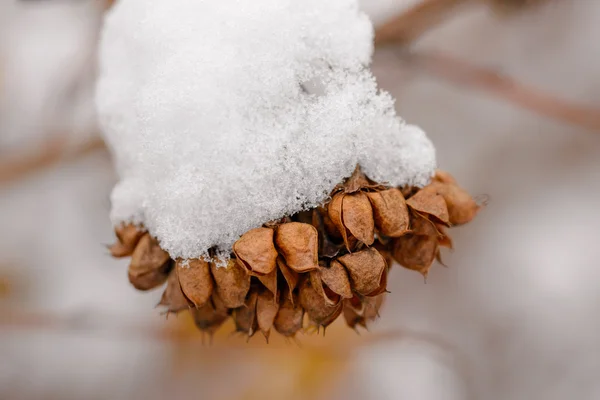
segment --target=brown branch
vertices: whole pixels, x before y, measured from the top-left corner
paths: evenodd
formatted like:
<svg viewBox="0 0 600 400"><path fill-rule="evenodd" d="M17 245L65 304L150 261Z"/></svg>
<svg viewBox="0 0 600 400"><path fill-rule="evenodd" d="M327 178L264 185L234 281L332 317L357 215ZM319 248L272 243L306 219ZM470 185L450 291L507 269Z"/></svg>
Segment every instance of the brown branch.
<svg viewBox="0 0 600 400"><path fill-rule="evenodd" d="M402 61L414 71L423 72L457 86L479 90L485 92L522 108L552 119L584 128L596 132L600 132L600 108L563 100L545 92L517 81L509 76L500 73L496 71L473 65L465 61L442 54L407 53L400 55Z"/></svg>
<svg viewBox="0 0 600 400"><path fill-rule="evenodd" d="M56 137L51 140L37 152L29 156L5 160L0 161L0 185L6 184L48 167L60 161L73 160L81 157L106 147L101 138L97 137L89 140L78 147L69 151L65 149L67 140L63 137Z"/></svg>
<svg viewBox="0 0 600 400"><path fill-rule="evenodd" d="M430 30L440 24L450 16L459 7L474 0L426 0L418 3L394 18L378 27L375 32L375 45L379 46L392 44L401 45L406 45L411 43Z"/></svg>

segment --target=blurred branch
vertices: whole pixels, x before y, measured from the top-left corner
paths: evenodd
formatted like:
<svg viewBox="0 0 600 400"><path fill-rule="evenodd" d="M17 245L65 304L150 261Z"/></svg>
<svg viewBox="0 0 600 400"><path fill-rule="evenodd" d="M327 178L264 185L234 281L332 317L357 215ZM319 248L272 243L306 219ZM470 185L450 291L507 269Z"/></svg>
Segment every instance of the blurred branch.
<svg viewBox="0 0 600 400"><path fill-rule="evenodd" d="M473 65L468 62L447 55L436 53L401 53L400 57L402 62L414 71L422 72L463 88L470 88L482 91L503 99L522 108L561 122L572 124L596 132L600 132L600 108L593 107L564 100L522 83L508 76L496 71Z"/></svg>
<svg viewBox="0 0 600 400"><path fill-rule="evenodd" d="M67 141L65 137L54 137L44 146L37 152L29 156L10 159L0 161L0 185L6 184L48 167L60 161L73 160L94 152L106 148L102 139L98 137L93 138L73 149L67 150L66 145Z"/></svg>

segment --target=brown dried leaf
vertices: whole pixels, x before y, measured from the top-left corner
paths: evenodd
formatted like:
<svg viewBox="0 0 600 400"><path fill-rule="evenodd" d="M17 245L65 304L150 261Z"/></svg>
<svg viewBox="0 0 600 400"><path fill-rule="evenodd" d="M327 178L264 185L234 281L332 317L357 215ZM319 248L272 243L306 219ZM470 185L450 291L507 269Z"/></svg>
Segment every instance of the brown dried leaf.
<svg viewBox="0 0 600 400"><path fill-rule="evenodd" d="M350 283L347 272L343 265L336 260L335 260L330 263L329 267L320 266L318 271L322 282L332 291L344 298L349 298L353 297Z"/></svg>
<svg viewBox="0 0 600 400"><path fill-rule="evenodd" d="M332 322L334 318L332 320L331 316L339 312L341 305L339 301L335 304L332 305L328 303L322 295L312 286L311 279L304 279L300 286L299 293L299 301L311 320L313 322L318 326L326 326Z"/></svg>
<svg viewBox="0 0 600 400"><path fill-rule="evenodd" d="M167 286L158 305L167 307L167 313L176 313L188 309L194 305L185 297L185 296L181 289L178 277L176 272L172 271L169 275L167 282Z"/></svg>
<svg viewBox="0 0 600 400"><path fill-rule="evenodd" d="M267 340L268 340L270 333L270 329L272 328L274 321L279 309L278 299L271 293L267 291L263 291L258 294L256 309L256 313L257 323L259 328Z"/></svg>
<svg viewBox="0 0 600 400"><path fill-rule="evenodd" d="M238 308L233 311L233 316L235 323L237 332L241 332L247 334L249 338L255 334L258 327L256 316L256 310L258 297L258 293L255 291L251 291L244 305Z"/></svg>
<svg viewBox="0 0 600 400"><path fill-rule="evenodd" d="M300 306L297 298L292 298L287 292L283 292L281 297L280 308L275 319L274 324L275 330L284 336L289 337L293 336L302 328L302 324L304 312L302 306Z"/></svg>
<svg viewBox="0 0 600 400"><path fill-rule="evenodd" d="M318 233L315 227L309 224L297 222L290 222L279 226L276 231L275 242L288 267L300 273L316 269L318 266Z"/></svg>
<svg viewBox="0 0 600 400"><path fill-rule="evenodd" d="M176 268L181 288L186 297L198 308L204 305L211 296L214 286L210 270L209 262L199 259L194 259L185 261L178 259L176 264Z"/></svg>
<svg viewBox="0 0 600 400"><path fill-rule="evenodd" d="M369 246L374 242L374 226L373 211L369 199L365 193L361 192L352 194L348 194L343 198L342 207L342 216L343 224L352 235L360 241Z"/></svg>
<svg viewBox="0 0 600 400"><path fill-rule="evenodd" d="M291 269L285 265L285 263L281 257L277 258L277 263L282 274L286 282L289 289L289 294L293 301L292 292L296 288L299 278L299 274Z"/></svg>
<svg viewBox="0 0 600 400"><path fill-rule="evenodd" d="M420 190L406 201L407 205L412 209L418 212L426 214L435 218L436 221L449 226L449 217L448 208L444 199L437 191L435 185L430 185Z"/></svg>
<svg viewBox="0 0 600 400"><path fill-rule="evenodd" d="M348 271L353 290L363 295L367 295L379 288L382 275L386 267L386 262L382 255L374 248L369 248L358 252L350 253L338 258L339 262L343 264Z"/></svg>
<svg viewBox="0 0 600 400"><path fill-rule="evenodd" d="M261 227L250 230L243 235L233 244L233 250L241 266L251 273L257 276L268 274L274 270L276 266L277 252L273 243L274 229Z"/></svg>
<svg viewBox="0 0 600 400"><path fill-rule="evenodd" d="M454 184L445 184L436 182L431 185L444 199L447 206L450 224L455 225L460 225L465 224L471 221L479 211L480 207L467 191Z"/></svg>
<svg viewBox="0 0 600 400"><path fill-rule="evenodd" d="M409 234L394 240L393 251L394 259L401 265L406 268L420 272L425 277L427 277L428 271L436 256L438 248L437 237L424 235Z"/></svg>
<svg viewBox="0 0 600 400"><path fill-rule="evenodd" d="M375 224L380 234L391 237L399 237L407 232L409 225L409 214L405 199L400 190L395 188L381 191L366 193L371 203L373 210Z"/></svg>
<svg viewBox="0 0 600 400"><path fill-rule="evenodd" d="M216 290L223 301L228 308L237 308L244 304L245 298L249 290L251 277L234 259L230 259L225 267L217 267L214 263L210 263L211 272L215 282Z"/></svg>

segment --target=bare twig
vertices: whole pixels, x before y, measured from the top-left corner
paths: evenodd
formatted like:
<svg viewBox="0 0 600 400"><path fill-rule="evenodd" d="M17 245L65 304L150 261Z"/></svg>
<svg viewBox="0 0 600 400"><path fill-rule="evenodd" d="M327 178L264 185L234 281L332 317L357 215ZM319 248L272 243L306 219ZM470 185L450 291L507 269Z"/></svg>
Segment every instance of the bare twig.
<svg viewBox="0 0 600 400"><path fill-rule="evenodd" d="M444 54L422 53L399 53L402 61L415 71L422 72L463 88L470 88L482 91L503 99L522 108L561 122L572 124L596 132L600 132L600 108L575 103L560 99L542 91L517 81L510 77L496 71L473 65L467 62Z"/></svg>

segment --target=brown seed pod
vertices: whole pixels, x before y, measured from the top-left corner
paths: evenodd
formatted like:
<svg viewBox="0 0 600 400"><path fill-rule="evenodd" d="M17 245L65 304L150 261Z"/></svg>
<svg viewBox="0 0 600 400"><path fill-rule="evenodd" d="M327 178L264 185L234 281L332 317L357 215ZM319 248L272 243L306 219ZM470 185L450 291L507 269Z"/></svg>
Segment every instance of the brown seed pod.
<svg viewBox="0 0 600 400"><path fill-rule="evenodd" d="M181 311L186 310L194 306L185 296L181 289L178 277L176 271L171 271L167 281L167 286L164 292L158 305L167 307L167 314L172 313L177 313Z"/></svg>
<svg viewBox="0 0 600 400"><path fill-rule="evenodd" d="M353 290L363 295L368 295L380 288L382 276L386 268L386 263L384 257L373 247L361 251L347 254L338 258L338 260L348 271Z"/></svg>
<svg viewBox="0 0 600 400"><path fill-rule="evenodd" d="M299 300L301 305L313 323L318 326L327 326L336 318L341 309L341 302L338 301L336 304L329 304L321 294L312 286L311 279L304 279L301 284L299 290Z"/></svg>
<svg viewBox="0 0 600 400"><path fill-rule="evenodd" d="M122 224L115 228L115 233L117 237L118 241L109 247L109 250L112 256L116 258L131 256L142 236L144 235L145 231L132 224Z"/></svg>
<svg viewBox="0 0 600 400"><path fill-rule="evenodd" d="M229 259L226 267L217 267L215 263L210 262L210 268L215 284L215 290L228 308L236 308L243 305L247 294L250 288L250 284L251 276L233 259Z"/></svg>
<svg viewBox="0 0 600 400"><path fill-rule="evenodd" d="M287 337L293 337L302 327L302 323L304 311L297 298L292 298L287 292L283 292L281 295L280 307L273 325L276 331Z"/></svg>
<svg viewBox="0 0 600 400"><path fill-rule="evenodd" d="M441 225L436 225L436 228L439 234L438 235L438 242L439 246L449 248L449 249L453 249L453 243L451 238L447 232L447 230L445 226Z"/></svg>
<svg viewBox="0 0 600 400"><path fill-rule="evenodd" d="M258 327L268 341L270 335L270 331L273 325L276 316L279 310L278 298L268 291L261 291L258 295L256 307L256 315Z"/></svg>
<svg viewBox="0 0 600 400"><path fill-rule="evenodd" d="M323 229L321 229L321 225L313 217L313 225L320 231L326 232L327 236L333 240L333 241L338 242L343 239L341 234L337 227L333 222L330 217L326 206L322 206L317 208L314 212L319 218Z"/></svg>
<svg viewBox="0 0 600 400"><path fill-rule="evenodd" d="M258 326L256 315L256 309L258 297L258 293L256 291L252 290L249 294L244 305L233 310L233 316L235 323L237 332L241 332L247 334L248 338L252 337L256 333Z"/></svg>
<svg viewBox="0 0 600 400"><path fill-rule="evenodd" d="M439 182L447 184L452 184L456 185L457 183L456 179L449 173L445 171L438 169L437 169L433 178L434 183L435 182Z"/></svg>
<svg viewBox="0 0 600 400"><path fill-rule="evenodd" d="M281 272L283 277L286 282L289 289L289 295L293 302L293 298L292 294L297 285L299 278L299 274L288 267L280 256L277 260L278 267Z"/></svg>
<svg viewBox="0 0 600 400"><path fill-rule="evenodd" d="M280 225L277 229L275 237L275 242L288 267L300 273L316 269L318 266L318 233L315 227L309 224L297 222L291 222Z"/></svg>
<svg viewBox="0 0 600 400"><path fill-rule="evenodd" d="M342 207L342 216L343 224L350 234L363 243L370 246L374 240L374 227L373 210L367 195L361 191L353 194L348 194L343 198Z"/></svg>
<svg viewBox="0 0 600 400"><path fill-rule="evenodd" d="M309 274L308 278L311 282L311 286L323 299L328 306L333 306L339 304L341 296L334 292L325 285L323 283L317 271L313 271Z"/></svg>
<svg viewBox="0 0 600 400"><path fill-rule="evenodd" d="M380 234L391 237L398 237L404 234L408 231L409 223L409 214L405 199L400 190L396 188L392 188L383 191L366 193L368 197L373 209L375 225Z"/></svg>
<svg viewBox="0 0 600 400"><path fill-rule="evenodd" d="M359 325L368 330L368 322L374 320L379 317L379 310L383 302L385 294L382 294L374 297L364 297L361 301L361 307L357 311L357 307L352 305L352 303L348 300L345 301L343 307L343 313L345 321L349 327L356 330L356 326Z"/></svg>
<svg viewBox="0 0 600 400"><path fill-rule="evenodd" d="M323 284L324 284L333 292L344 298L349 298L353 297L350 283L347 272L343 265L335 260L330 263L328 267L320 266L317 272Z"/></svg>
<svg viewBox="0 0 600 400"><path fill-rule="evenodd" d="M431 186L443 197L447 206L450 225L460 225L465 224L471 221L479 211L480 207L472 197L465 190L454 184L446 184L434 182Z"/></svg>
<svg viewBox="0 0 600 400"><path fill-rule="evenodd" d="M185 261L178 259L175 267L178 275L181 288L186 297L198 308L205 304L212 294L214 285L210 271L209 263L200 259L194 259Z"/></svg>
<svg viewBox="0 0 600 400"><path fill-rule="evenodd" d="M168 253L161 249L157 241L146 233L142 237L133 252L128 271L129 280L136 289L141 290L150 290L164 283L167 279L172 266L170 260Z"/></svg>
<svg viewBox="0 0 600 400"><path fill-rule="evenodd" d="M399 264L406 268L420 272L425 277L427 277L429 269L435 259L438 249L437 236L413 234L409 234L393 240L393 257Z"/></svg>
<svg viewBox="0 0 600 400"><path fill-rule="evenodd" d="M204 332L208 332L212 336L221 325L228 319L229 315L227 310L218 296L215 292L210 300L205 303L202 307L198 308L191 307L190 313L197 327Z"/></svg>
<svg viewBox="0 0 600 400"><path fill-rule="evenodd" d="M264 287L270 291L274 296L277 296L278 290L278 270L277 268L267 275L263 276L256 277L262 283Z"/></svg>
<svg viewBox="0 0 600 400"><path fill-rule="evenodd" d="M274 229L261 227L252 229L244 234L233 244L233 250L241 266L245 268L248 272L258 276L268 274L274 270L276 266L277 253L273 241Z"/></svg>
<svg viewBox="0 0 600 400"><path fill-rule="evenodd" d="M433 217L438 222L449 226L449 214L445 199L437 191L436 185L429 185L416 193L406 201L407 204L411 209L423 214Z"/></svg>
<svg viewBox="0 0 600 400"><path fill-rule="evenodd" d="M343 223L342 216L342 210L343 200L345 196L345 193L341 192L334 195L331 200L327 206L328 216L334 226L341 236L349 252L351 247L348 239L348 233Z"/></svg>

